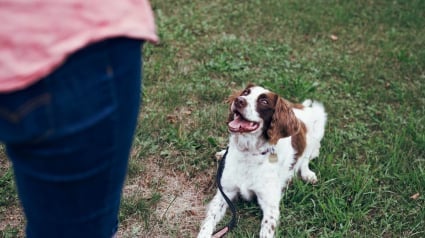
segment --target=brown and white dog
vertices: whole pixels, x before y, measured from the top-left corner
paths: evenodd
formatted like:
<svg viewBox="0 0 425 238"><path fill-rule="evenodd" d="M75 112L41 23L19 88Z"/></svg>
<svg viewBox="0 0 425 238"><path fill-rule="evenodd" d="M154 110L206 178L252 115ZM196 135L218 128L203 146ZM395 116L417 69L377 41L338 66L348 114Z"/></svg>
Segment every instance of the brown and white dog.
<svg viewBox="0 0 425 238"><path fill-rule="evenodd" d="M324 135L327 114L322 104L308 99L301 104L292 104L278 95L262 87L250 84L242 91L230 96L230 112L228 126L230 136L225 164L221 179L221 183L225 194L232 200L239 194L246 200L252 199L255 195L263 213L260 232L262 238L274 237L280 214L280 201L283 190L295 174L299 173L303 180L312 183L317 183L316 174L309 169L309 161L319 156L320 142ZM197 238L211 237L216 225L223 217L228 206L219 190L208 206L207 214ZM220 151L217 155L223 155L225 151Z"/></svg>

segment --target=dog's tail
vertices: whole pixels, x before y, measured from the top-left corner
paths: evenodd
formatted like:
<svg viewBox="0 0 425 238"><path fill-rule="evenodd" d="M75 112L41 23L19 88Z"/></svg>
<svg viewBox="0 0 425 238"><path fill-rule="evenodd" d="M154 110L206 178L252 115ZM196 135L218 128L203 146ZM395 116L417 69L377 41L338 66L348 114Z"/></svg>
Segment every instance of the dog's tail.
<svg viewBox="0 0 425 238"><path fill-rule="evenodd" d="M310 144L309 148L311 149L309 157L311 159L318 157L320 148L320 142L324 135L327 118L327 114L324 107L322 103L308 99L303 102L304 110L306 111L308 120L306 121L308 125L309 130L307 139L309 144Z"/></svg>
<svg viewBox="0 0 425 238"><path fill-rule="evenodd" d="M314 136L315 138L320 140L324 135L325 127L327 119L327 113L326 113L324 105L320 102L309 99L306 99L302 104L303 106L311 109L312 111L311 115L314 119L313 122L313 126Z"/></svg>

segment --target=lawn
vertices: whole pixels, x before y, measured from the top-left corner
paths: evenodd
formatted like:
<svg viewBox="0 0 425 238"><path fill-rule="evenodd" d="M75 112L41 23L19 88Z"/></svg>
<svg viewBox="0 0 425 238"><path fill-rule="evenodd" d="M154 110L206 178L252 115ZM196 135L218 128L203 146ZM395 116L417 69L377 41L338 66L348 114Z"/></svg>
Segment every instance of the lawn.
<svg viewBox="0 0 425 238"><path fill-rule="evenodd" d="M204 215L206 205L216 191L214 180L217 167L214 153L226 146L228 133L226 123L228 108L225 100L230 93L243 87L250 82L264 86L293 101L312 98L323 102L328 112L328 122L319 158L310 164L320 181L315 186L295 179L282 198L281 207L281 220L276 237L425 237L425 0L300 1L292 0L246 1L231 0L225 1L152 0L161 42L157 46L146 44L144 48L144 86L143 105L137 130L120 215L121 224L120 237L194 237ZM0 149L0 237L21 237L24 224L15 191L11 169ZM227 237L258 237L261 211L256 203L239 201L238 206L239 225ZM229 213L224 221L231 219Z"/></svg>

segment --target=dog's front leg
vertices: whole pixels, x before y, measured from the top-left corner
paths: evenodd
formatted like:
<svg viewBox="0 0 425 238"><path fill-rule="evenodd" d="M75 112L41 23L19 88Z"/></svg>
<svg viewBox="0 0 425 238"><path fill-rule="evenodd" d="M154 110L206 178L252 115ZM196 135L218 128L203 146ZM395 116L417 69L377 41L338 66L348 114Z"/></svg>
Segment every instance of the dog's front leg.
<svg viewBox="0 0 425 238"><path fill-rule="evenodd" d="M262 209L263 213L263 218L261 224L260 234L260 238L273 238L279 221L280 211L279 207L281 194L280 190L276 188L275 192L273 190L263 193L257 194L257 199L259 204Z"/></svg>
<svg viewBox="0 0 425 238"><path fill-rule="evenodd" d="M221 193L218 191L208 206L207 214L205 220L204 220L197 238L209 238L211 237L216 225L223 217L225 213L228 206ZM236 195L236 194L237 193L233 192L225 191L226 195L232 200Z"/></svg>

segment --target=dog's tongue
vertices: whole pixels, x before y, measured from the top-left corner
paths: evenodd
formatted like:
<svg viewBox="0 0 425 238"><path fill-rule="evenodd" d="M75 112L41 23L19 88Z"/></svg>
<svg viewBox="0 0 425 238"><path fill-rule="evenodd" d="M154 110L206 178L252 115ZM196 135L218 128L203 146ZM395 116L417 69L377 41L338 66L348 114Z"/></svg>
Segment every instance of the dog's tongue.
<svg viewBox="0 0 425 238"><path fill-rule="evenodd" d="M254 122L247 121L240 117L236 117L234 120L228 123L229 130L233 132L248 132L256 130L258 128L258 124Z"/></svg>

